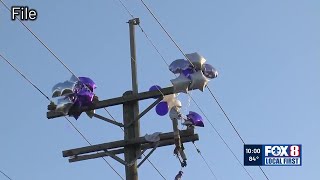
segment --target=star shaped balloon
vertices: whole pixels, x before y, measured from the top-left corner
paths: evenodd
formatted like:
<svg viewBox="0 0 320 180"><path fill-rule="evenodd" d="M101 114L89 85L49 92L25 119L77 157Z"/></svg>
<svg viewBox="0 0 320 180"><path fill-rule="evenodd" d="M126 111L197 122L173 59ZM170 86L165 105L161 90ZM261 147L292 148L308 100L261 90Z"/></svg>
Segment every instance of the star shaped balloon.
<svg viewBox="0 0 320 180"><path fill-rule="evenodd" d="M68 114L70 109L74 107L75 108L80 108L84 106L88 106L92 105L93 101L94 94L94 90L96 87L96 85L93 80L87 77L80 77L78 78L74 76L72 76L69 80L56 84L52 89L52 97L54 98L58 98L57 101L56 111L64 113L66 115ZM73 114L74 119L78 119L81 113L79 114Z"/></svg>
<svg viewBox="0 0 320 180"><path fill-rule="evenodd" d="M174 61L169 65L169 69L172 73L177 74L181 74L176 78L171 80L171 84L172 83L176 93L180 92L187 93L188 91L189 90L194 89L198 89L202 91L204 90L210 80L211 79L215 78L218 76L218 72L213 66L209 64L205 64L206 60L204 57L195 52L196 53L186 54L187 60L182 59L178 59Z"/></svg>

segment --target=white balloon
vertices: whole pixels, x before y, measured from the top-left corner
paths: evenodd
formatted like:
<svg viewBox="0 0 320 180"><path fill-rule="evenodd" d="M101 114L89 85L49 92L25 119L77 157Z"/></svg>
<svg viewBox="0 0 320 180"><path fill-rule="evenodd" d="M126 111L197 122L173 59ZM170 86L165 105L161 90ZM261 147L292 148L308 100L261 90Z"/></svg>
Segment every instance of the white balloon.
<svg viewBox="0 0 320 180"><path fill-rule="evenodd" d="M167 102L168 103L174 100L175 98L176 100L176 94L168 94L170 95L165 95L163 99L163 101Z"/></svg>
<svg viewBox="0 0 320 180"><path fill-rule="evenodd" d="M181 75L176 78L171 80L170 80L173 85L174 89L175 92L177 93L181 92L186 93L188 92L188 88L191 82L191 80L183 75L184 74L179 74Z"/></svg>
<svg viewBox="0 0 320 180"><path fill-rule="evenodd" d="M195 53L187 54L186 53L187 58L191 61L194 66L195 66L196 70L201 70L203 65L206 61L206 60L203 56L199 55L196 51Z"/></svg>
<svg viewBox="0 0 320 180"><path fill-rule="evenodd" d="M180 102L178 99L174 99L173 101L168 102L169 110L173 108L174 107L176 107L181 108L182 106L181 100Z"/></svg>
<svg viewBox="0 0 320 180"><path fill-rule="evenodd" d="M198 89L202 91L203 91L207 84L208 84L209 80L210 79L206 78L202 72L203 71L198 71L190 75L191 77L192 82L191 83L189 88L192 89Z"/></svg>

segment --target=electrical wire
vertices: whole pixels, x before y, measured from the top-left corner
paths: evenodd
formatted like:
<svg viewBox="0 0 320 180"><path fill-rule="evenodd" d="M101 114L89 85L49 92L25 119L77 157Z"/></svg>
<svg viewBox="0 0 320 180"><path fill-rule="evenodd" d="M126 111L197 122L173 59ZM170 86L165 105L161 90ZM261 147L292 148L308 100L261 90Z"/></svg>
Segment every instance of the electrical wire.
<svg viewBox="0 0 320 180"><path fill-rule="evenodd" d="M140 0L144 6L149 12L157 22L170 39L175 45L187 60L194 66L190 60L188 58L181 48L172 37L164 27L159 20L151 10L146 4L144 1L145 0ZM209 87L207 86L208 89L215 100L224 114L235 131L243 143L245 143L244 142L243 138L242 138L229 118L216 98L215 97ZM260 165L259 167L260 169L266 178L267 179L269 180L268 176L266 174L261 167ZM195 102L194 99L193 101ZM240 164L242 165L241 162ZM251 175L250 176L252 179Z"/></svg>
<svg viewBox="0 0 320 180"><path fill-rule="evenodd" d="M2 171L0 169L0 173L1 173L7 178L10 180L12 180L9 176Z"/></svg>
<svg viewBox="0 0 320 180"><path fill-rule="evenodd" d="M200 150L196 145L194 142L192 142L198 153L201 157L211 172L211 173L215 178L217 180L218 179L210 166L207 161L202 154Z"/></svg>
<svg viewBox="0 0 320 180"><path fill-rule="evenodd" d="M234 125L225 111L221 105L218 100L214 95L210 88L208 86L207 88L209 91L211 95L214 99L215 101L218 105L221 110L226 118L229 122L232 127L237 134L239 138L240 138L244 145L245 143L245 142ZM270 180L269 179L265 172L260 165L259 168L262 172L266 178L266 179Z"/></svg>
<svg viewBox="0 0 320 180"><path fill-rule="evenodd" d="M139 27L142 32L145 36L149 42L157 52L160 56L164 63L168 66L169 66L169 65L162 54L161 54L159 50L155 45L151 39L144 30L140 24L138 24ZM121 4L123 7L132 18L136 18L133 15L122 1L123 0L118 0ZM201 156L203 160L206 164L209 169L215 178L216 179L217 179L214 173L213 172L213 171L207 162L204 158L204 156L200 153L198 154ZM156 86L157 89L162 95L164 98L164 95L162 91ZM131 58L133 61L137 61L132 57ZM189 93L188 95L191 97L191 96Z"/></svg>
<svg viewBox="0 0 320 180"><path fill-rule="evenodd" d="M17 18L22 25L39 41L55 58L56 59L74 76L79 80L79 78L59 57L44 43L30 28L18 18ZM3 0L0 0L0 2L4 5L6 9L10 12L10 11L9 7L5 4ZM105 108L103 108L108 114L112 117L109 111ZM89 90L91 89L87 87L88 91ZM117 122L114 118L112 119Z"/></svg>
<svg viewBox="0 0 320 180"><path fill-rule="evenodd" d="M249 176L252 180L253 179L249 172L246 169L242 164L239 159L235 154L230 147L226 142L221 135L213 125L206 115L200 107L196 102L192 96L188 93L189 96L196 105L198 108L206 118L207 120L213 128L220 138L224 143L236 159L238 162L243 168ZM168 67L169 65L163 56L146 33L141 26L140 24L139 26L141 30L145 35L148 40L156 50L161 57L164 62ZM132 14L124 4L121 0L118 0L122 5L128 13L130 16L134 18L134 17ZM184 54L184 55L187 59L187 56L183 53L182 49L178 46L180 51ZM177 44L170 35L169 35L170 37L174 42L174 44L178 45ZM161 23L158 24L160 24L162 28L164 28ZM189 59L189 62L193 65L191 61ZM165 32L169 34L167 31L165 29ZM162 91L158 89L160 92ZM148 9L150 10L149 7ZM152 14L154 15L153 12ZM156 19L158 20L157 17Z"/></svg>
<svg viewBox="0 0 320 180"><path fill-rule="evenodd" d="M38 91L48 100L51 102L52 102L48 96L43 93L43 91L42 91L28 78L18 69L6 58L1 54L0 53L0 57L7 63L17 72ZM88 144L92 145L79 129L66 117L65 118L72 126L82 137ZM102 157L103 159L108 165L120 178L124 180L124 179L112 166L104 157Z"/></svg>
<svg viewBox="0 0 320 180"><path fill-rule="evenodd" d="M55 58L67 69L70 73L79 79L71 69L56 55L42 40L27 26L18 18L17 18L22 25L39 41ZM161 176L165 179L164 177L160 172L148 158L147 160L155 169ZM103 108L114 121L117 122L113 116L111 114L106 108ZM5 1L0 0L0 1L5 7L8 11L10 11L9 7L3 2ZM41 91L40 92L44 95ZM121 127L120 128L124 131ZM145 156L144 153L143 155Z"/></svg>

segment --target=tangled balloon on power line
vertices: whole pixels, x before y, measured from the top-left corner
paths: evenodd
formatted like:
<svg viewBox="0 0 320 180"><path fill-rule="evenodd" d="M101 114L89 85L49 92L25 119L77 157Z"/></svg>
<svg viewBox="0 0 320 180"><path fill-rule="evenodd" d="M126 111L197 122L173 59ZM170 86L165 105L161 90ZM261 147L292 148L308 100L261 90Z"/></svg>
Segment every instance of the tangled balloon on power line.
<svg viewBox="0 0 320 180"><path fill-rule="evenodd" d="M78 78L74 76L72 76L69 80L56 84L52 89L52 97L55 98L60 98L57 101L56 111L64 113L66 115L68 114L70 109L73 108L78 108L78 109L84 106L88 106L92 105L93 101L94 94L94 90L96 87L96 85L93 80L87 77L80 77ZM78 119L81 113L76 113L78 114L73 114L74 118Z"/></svg>

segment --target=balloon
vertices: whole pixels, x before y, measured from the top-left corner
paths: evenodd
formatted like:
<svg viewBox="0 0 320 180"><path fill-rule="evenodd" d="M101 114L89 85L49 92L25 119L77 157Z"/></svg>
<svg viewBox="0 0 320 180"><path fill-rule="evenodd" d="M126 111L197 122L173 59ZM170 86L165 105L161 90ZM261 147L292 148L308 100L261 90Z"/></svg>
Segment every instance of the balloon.
<svg viewBox="0 0 320 180"><path fill-rule="evenodd" d="M170 95L165 95L163 99L163 101L167 102L168 103L176 99L176 94L168 94Z"/></svg>
<svg viewBox="0 0 320 180"><path fill-rule="evenodd" d="M63 96L73 93L73 89L75 88L76 84L75 82L67 81L59 83L57 83L52 89L52 93L53 91L52 95L53 99L55 97Z"/></svg>
<svg viewBox="0 0 320 180"><path fill-rule="evenodd" d="M157 85L154 85L150 87L149 90L150 91L161 91L162 88L161 87ZM157 99L159 97L154 97L154 99Z"/></svg>
<svg viewBox="0 0 320 180"><path fill-rule="evenodd" d="M166 102L163 101L159 103L156 107L156 113L161 116L163 116L167 114L168 112L169 111L167 102Z"/></svg>
<svg viewBox="0 0 320 180"><path fill-rule="evenodd" d="M63 98L58 99L57 104L56 111L62 112L66 115L68 114L70 109L73 107L80 108L83 106L90 106L92 103L94 95L93 91L96 87L96 84L90 78L86 77L79 77L79 79L75 76L71 76L70 80L60 83L56 84L52 89L53 93L52 92L52 97L56 97L63 96ZM81 112L76 114L72 114L77 120L79 116L80 116Z"/></svg>
<svg viewBox="0 0 320 180"><path fill-rule="evenodd" d="M182 70L182 74L186 77L190 79L190 75L195 72L193 69L194 68L187 68L189 69Z"/></svg>
<svg viewBox="0 0 320 180"><path fill-rule="evenodd" d="M218 72L214 67L209 64L204 64L202 68L202 71L205 77L206 76L208 78L212 79L217 77L218 76Z"/></svg>
<svg viewBox="0 0 320 180"><path fill-rule="evenodd" d="M96 87L96 83L95 85L94 81L87 77L79 77L80 82L87 86L90 90L92 92Z"/></svg>
<svg viewBox="0 0 320 180"><path fill-rule="evenodd" d="M202 72L203 71L198 71L190 75L191 77L192 82L191 83L189 88L192 89L198 89L202 91L203 91L206 86L207 85L209 81L204 75Z"/></svg>
<svg viewBox="0 0 320 180"><path fill-rule="evenodd" d="M187 58L191 61L193 65L196 70L201 70L203 65L206 61L207 60L196 52L195 53L187 54L186 55Z"/></svg>
<svg viewBox="0 0 320 180"><path fill-rule="evenodd" d="M192 122L193 125L195 126L204 127L203 119L202 118L199 114L195 112L189 111L189 114L187 115L187 119Z"/></svg>
<svg viewBox="0 0 320 180"><path fill-rule="evenodd" d="M82 89L77 93L76 94L76 99L74 103L75 103L75 105L80 107L83 106L87 106L91 104L93 99L94 94L90 91L86 89L82 88L84 89Z"/></svg>
<svg viewBox="0 0 320 180"><path fill-rule="evenodd" d="M181 75L176 78L171 80L171 82L173 85L175 93L177 93L181 92L186 93L188 92L188 88L191 82L191 80L186 77L182 74L179 74Z"/></svg>
<svg viewBox="0 0 320 180"><path fill-rule="evenodd" d="M57 104L56 111L61 112L65 115L67 115L70 109L73 105L73 101L71 100L69 99L71 98L65 97L63 98L58 99Z"/></svg>
<svg viewBox="0 0 320 180"><path fill-rule="evenodd" d="M168 102L169 110L173 108L174 107L176 107L181 108L182 106L181 100L180 102L178 99L174 99L173 101Z"/></svg>
<svg viewBox="0 0 320 180"><path fill-rule="evenodd" d="M184 70L188 68L190 65L191 64L187 61L183 59L178 59L174 61L169 65L169 70L175 74L180 73Z"/></svg>

